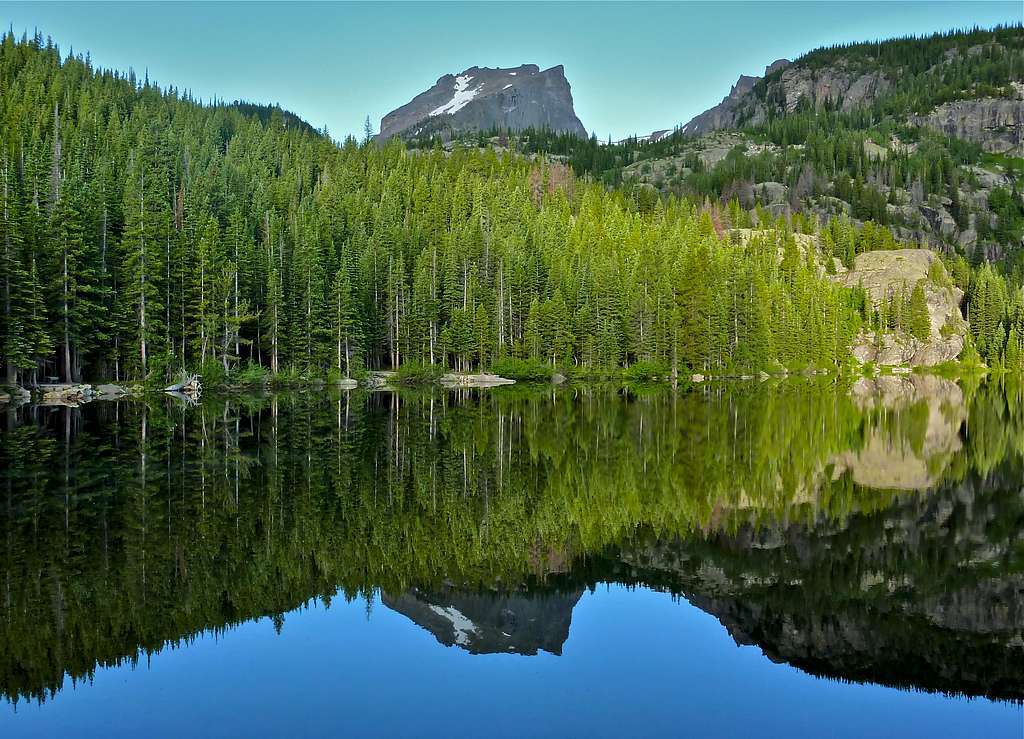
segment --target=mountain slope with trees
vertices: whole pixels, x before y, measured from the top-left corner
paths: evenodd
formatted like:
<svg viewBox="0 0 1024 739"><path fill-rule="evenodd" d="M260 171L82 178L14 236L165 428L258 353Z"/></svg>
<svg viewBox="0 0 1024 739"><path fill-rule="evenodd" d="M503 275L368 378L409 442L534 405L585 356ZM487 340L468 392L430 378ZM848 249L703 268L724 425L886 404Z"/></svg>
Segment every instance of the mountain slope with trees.
<svg viewBox="0 0 1024 739"><path fill-rule="evenodd" d="M561 155L579 171L588 171L610 185L633 184L662 193L729 200L736 197L747 210L759 205L778 213L800 211L820 216L843 215L861 223L870 220L889 226L900 239L926 242L939 250L964 254L977 261L1001 259L1019 252L1024 234L1024 205L1019 182L1024 163L1024 31L1019 25L818 49L789 64L784 59L770 65L764 78L742 76L724 102L657 141L632 139L612 145L529 131L523 148Z"/></svg>
<svg viewBox="0 0 1024 739"><path fill-rule="evenodd" d="M279 109L241 104L201 105L179 91L93 67L86 56L66 56L39 36L17 40L7 33L0 43L0 197L0 357L9 384L38 382L47 377L161 381L189 368L212 380L230 374L320 377L420 364L483 369L509 360L596 374L640 365L639 374L727 373L841 367L850 360L850 342L877 311L862 291L838 286L825 272L835 258L848 264L859 252L897 246L888 231L838 218L828 223L743 209L735 197L727 206L685 197L653 198L577 176L560 159L476 146L409 150L400 142L335 142ZM951 264L957 284L965 291L983 358L998 359L1021 337L1022 301L1012 278ZM735 231L756 223L755 238L740 239Z"/></svg>

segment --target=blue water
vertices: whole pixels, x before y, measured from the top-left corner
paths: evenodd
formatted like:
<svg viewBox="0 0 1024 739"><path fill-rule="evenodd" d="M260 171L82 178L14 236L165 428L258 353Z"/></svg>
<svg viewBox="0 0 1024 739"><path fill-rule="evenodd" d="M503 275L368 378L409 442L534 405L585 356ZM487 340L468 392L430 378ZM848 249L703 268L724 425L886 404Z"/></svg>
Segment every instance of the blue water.
<svg viewBox="0 0 1024 739"><path fill-rule="evenodd" d="M98 670L92 684L69 684L46 704L5 704L0 711L0 736L41 736L247 736L370 735L381 736L723 736L1022 737L1024 718L1020 705L971 700L814 678L790 666L773 664L755 647L737 647L718 620L685 602L654 591L614 586L585 593L573 612L572 625L562 656L478 655L440 644L433 635L378 602L368 613L365 601L316 603L287 614L280 635L268 618L246 623L216 637L209 634L131 665Z"/></svg>

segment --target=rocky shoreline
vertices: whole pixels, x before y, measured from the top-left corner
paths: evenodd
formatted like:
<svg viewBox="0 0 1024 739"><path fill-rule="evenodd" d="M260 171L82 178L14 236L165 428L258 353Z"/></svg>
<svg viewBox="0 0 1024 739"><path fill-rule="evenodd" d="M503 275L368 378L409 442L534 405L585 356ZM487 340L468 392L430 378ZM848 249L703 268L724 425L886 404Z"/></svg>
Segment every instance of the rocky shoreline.
<svg viewBox="0 0 1024 739"><path fill-rule="evenodd" d="M0 386L0 406L33 403L40 405L77 407L95 401L108 401L152 395L169 395L190 404L197 402L199 395L168 388L145 388L138 384L121 385L109 383L52 383L35 385L29 388ZM397 371L370 371L362 379L343 378L332 381L314 380L302 383L299 387L316 389L330 386L340 390L392 391L407 384L400 381ZM677 382L695 385L725 382L764 382L775 379L832 375L837 373L831 369L807 369L802 371L740 374L708 375L697 373L680 375ZM415 385L437 385L446 389L487 389L517 384L517 380L488 373L446 373L427 381L411 383ZM877 368L866 376L867 380L916 374L912 366L886 366L881 374ZM272 385L222 385L217 390L227 393L265 389ZM565 384L568 378L556 372L549 382L553 385ZM669 384L666 377L652 384Z"/></svg>
<svg viewBox="0 0 1024 739"><path fill-rule="evenodd" d="M194 396L182 392L175 386L162 389L148 389L138 384L122 385L107 383L48 383L34 385L29 388L0 386L0 405L11 404L18 405L31 402L41 405L55 405L75 407L94 401L118 400L127 397L140 397L146 394L166 394L191 400ZM446 373L430 384L438 384L446 388L489 388L515 384L516 380L486 373ZM317 381L309 384L323 386L330 385L343 390L353 390L361 387L370 390L390 390L395 388L397 373L393 371L372 371L361 380L344 378L331 382ZM248 386L227 386L228 391L243 389Z"/></svg>

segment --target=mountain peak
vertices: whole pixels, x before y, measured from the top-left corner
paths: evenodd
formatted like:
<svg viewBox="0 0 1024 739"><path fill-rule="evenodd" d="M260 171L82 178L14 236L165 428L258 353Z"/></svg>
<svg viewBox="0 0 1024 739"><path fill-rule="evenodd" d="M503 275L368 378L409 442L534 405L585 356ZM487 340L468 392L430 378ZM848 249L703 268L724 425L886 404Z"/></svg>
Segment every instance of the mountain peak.
<svg viewBox="0 0 1024 739"><path fill-rule="evenodd" d="M495 68L473 66L457 74L445 74L429 89L418 95L411 101L384 116L381 121L379 139L385 140L395 136L410 138L419 136L446 135L497 128L513 131L533 127L570 132L585 138L586 131L574 112L571 89L561 64L542 71L537 64L523 64L517 67Z"/></svg>

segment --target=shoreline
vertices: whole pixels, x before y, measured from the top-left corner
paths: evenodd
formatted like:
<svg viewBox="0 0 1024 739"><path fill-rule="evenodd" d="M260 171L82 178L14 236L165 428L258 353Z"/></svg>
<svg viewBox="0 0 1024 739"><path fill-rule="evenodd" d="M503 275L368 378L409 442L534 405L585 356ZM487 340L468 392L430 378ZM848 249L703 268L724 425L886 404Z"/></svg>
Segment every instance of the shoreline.
<svg viewBox="0 0 1024 739"><path fill-rule="evenodd" d="M688 387L724 383L764 382L797 378L826 377L856 379L892 376L931 375L957 380L969 377L1012 374L1005 370L966 366L870 367L863 365L858 372L829 369L810 369L801 371L744 373L719 375L689 374L675 378L658 376L640 379L629 378L623 370L614 374L565 376L554 370L550 379L517 379L489 373L462 373L452 372L407 378L392 370L372 370L357 378L315 378L277 382L269 380L257 383L221 383L207 388L207 393L217 396L248 392L300 390L331 388L342 391L392 391L438 387L449 390L466 389L492 389L517 385L525 387L594 386L609 384L638 387ZM43 383L26 387L0 385L0 407L26 404L76 407L91 402L141 398L147 396L170 395L188 403L199 402L200 393L173 392L163 387L147 387L137 382L81 382L77 383Z"/></svg>

